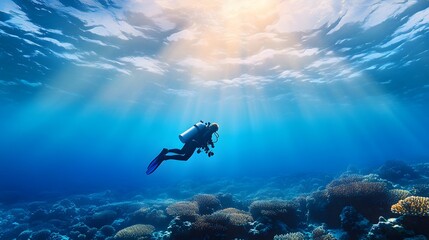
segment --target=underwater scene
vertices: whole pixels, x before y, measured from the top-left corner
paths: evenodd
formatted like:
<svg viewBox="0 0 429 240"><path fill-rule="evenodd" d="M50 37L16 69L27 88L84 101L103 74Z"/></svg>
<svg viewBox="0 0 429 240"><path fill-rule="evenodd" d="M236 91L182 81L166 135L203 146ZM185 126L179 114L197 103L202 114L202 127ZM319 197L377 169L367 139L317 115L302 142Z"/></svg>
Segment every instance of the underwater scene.
<svg viewBox="0 0 429 240"><path fill-rule="evenodd" d="M429 240L429 0L325 0L315 1L281 0L2 0L0 4L0 240L230 240Z"/></svg>

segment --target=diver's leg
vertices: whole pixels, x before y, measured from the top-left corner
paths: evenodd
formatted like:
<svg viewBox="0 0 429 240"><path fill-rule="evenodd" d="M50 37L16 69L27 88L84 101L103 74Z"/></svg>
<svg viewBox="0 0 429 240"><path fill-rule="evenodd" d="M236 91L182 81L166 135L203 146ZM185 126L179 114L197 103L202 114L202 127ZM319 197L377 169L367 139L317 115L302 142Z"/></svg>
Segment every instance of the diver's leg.
<svg viewBox="0 0 429 240"><path fill-rule="evenodd" d="M190 144L188 143L184 145L182 149L173 149L175 150L179 150L175 152L179 153L177 155L173 155L167 156L167 155L163 157L163 160L178 160L185 161L189 159L193 154L195 151L197 147L197 145L195 144ZM168 152L172 152L171 150Z"/></svg>
<svg viewBox="0 0 429 240"><path fill-rule="evenodd" d="M184 151L181 149L170 149L169 148L168 153L170 152L178 154L184 154Z"/></svg>
<svg viewBox="0 0 429 240"><path fill-rule="evenodd" d="M176 160L185 161L189 159L190 158L184 155L176 154L178 155L173 155L165 156L161 159L164 160Z"/></svg>
<svg viewBox="0 0 429 240"><path fill-rule="evenodd" d="M166 154L172 152L170 153L174 153L177 154L182 155L186 154L186 152L195 147L196 147L196 144L193 142L188 142L190 143L185 143L181 149L176 149L178 148L172 149L167 149L167 150Z"/></svg>

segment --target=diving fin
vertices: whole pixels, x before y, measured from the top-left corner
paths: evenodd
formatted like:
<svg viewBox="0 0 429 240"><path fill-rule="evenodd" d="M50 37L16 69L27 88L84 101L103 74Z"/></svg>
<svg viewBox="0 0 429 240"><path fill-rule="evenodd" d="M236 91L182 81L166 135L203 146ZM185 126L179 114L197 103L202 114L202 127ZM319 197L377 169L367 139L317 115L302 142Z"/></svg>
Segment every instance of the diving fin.
<svg viewBox="0 0 429 240"><path fill-rule="evenodd" d="M158 156L154 159L152 161L149 165L147 169L146 174L149 175L155 171L163 161L160 157L165 155L168 151L168 149L164 148Z"/></svg>
<svg viewBox="0 0 429 240"><path fill-rule="evenodd" d="M147 169L146 174L149 175L155 171L163 161L162 159L158 158L158 157L154 159L150 164Z"/></svg>

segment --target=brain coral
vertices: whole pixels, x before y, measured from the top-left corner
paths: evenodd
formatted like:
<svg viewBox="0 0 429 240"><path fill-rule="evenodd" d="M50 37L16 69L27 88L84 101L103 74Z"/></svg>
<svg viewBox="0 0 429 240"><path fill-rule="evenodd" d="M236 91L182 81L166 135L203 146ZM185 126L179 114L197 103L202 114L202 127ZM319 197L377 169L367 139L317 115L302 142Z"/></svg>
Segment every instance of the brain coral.
<svg viewBox="0 0 429 240"><path fill-rule="evenodd" d="M148 239L151 237L151 233L153 232L155 228L152 225L136 224L121 230L115 234L114 238L116 239L125 240L139 240Z"/></svg>
<svg viewBox="0 0 429 240"><path fill-rule="evenodd" d="M423 216L429 216L429 198L427 197L411 196L404 199L393 205L392 204L391 211L394 213L402 215Z"/></svg>
<svg viewBox="0 0 429 240"><path fill-rule="evenodd" d="M186 217L193 217L197 215L198 215L198 207L196 202L184 201L180 201L182 202L177 202L172 204L167 207L166 211L169 215L173 216Z"/></svg>

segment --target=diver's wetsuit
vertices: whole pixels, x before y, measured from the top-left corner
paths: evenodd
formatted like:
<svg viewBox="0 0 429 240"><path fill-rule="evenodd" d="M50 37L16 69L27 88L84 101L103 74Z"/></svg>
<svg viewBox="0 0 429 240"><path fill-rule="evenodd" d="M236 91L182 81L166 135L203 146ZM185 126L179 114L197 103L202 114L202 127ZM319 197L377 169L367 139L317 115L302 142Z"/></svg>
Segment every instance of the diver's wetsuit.
<svg viewBox="0 0 429 240"><path fill-rule="evenodd" d="M187 161L193 154L198 147L203 147L201 148L207 147L207 145L212 143L211 136L211 134L208 128L205 128L202 132L192 139L186 143L184 145L181 149L168 149L168 152L176 153L176 155L172 155L168 156L166 155L161 158L163 160L176 160Z"/></svg>

